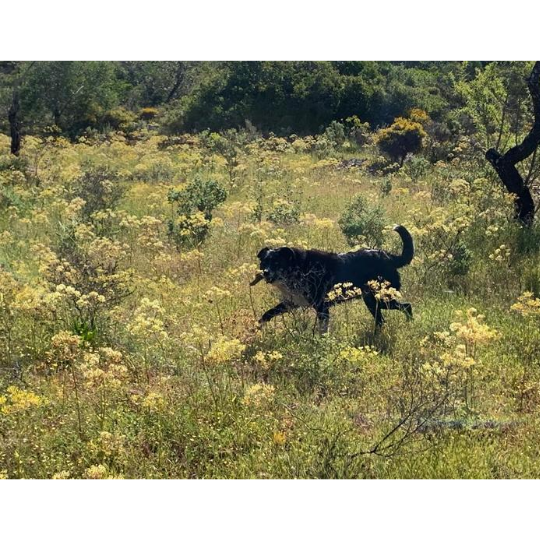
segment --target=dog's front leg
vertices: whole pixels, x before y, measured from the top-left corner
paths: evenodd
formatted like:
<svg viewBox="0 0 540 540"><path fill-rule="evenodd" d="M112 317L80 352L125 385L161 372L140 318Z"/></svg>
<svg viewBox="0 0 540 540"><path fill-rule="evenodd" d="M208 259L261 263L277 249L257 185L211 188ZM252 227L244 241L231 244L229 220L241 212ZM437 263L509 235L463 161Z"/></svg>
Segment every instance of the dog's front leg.
<svg viewBox="0 0 540 540"><path fill-rule="evenodd" d="M317 315L318 327L320 334L324 334L328 332L329 320L329 305L326 303L317 308Z"/></svg>
<svg viewBox="0 0 540 540"><path fill-rule="evenodd" d="M269 322L273 318L278 315L288 312L293 306L284 302L282 302L277 305L264 313L259 321L259 325L261 326L265 323Z"/></svg>

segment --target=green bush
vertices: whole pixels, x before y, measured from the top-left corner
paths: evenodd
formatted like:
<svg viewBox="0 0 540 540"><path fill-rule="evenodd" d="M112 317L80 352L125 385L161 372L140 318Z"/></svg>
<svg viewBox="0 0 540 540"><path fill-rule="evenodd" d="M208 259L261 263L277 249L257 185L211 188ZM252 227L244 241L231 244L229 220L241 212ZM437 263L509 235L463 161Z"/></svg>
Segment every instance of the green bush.
<svg viewBox="0 0 540 540"><path fill-rule="evenodd" d="M378 206L372 206L368 202L362 195L358 195L347 208L339 220L339 225L349 244L353 246L363 241L372 247L380 247L383 242L384 214L382 208Z"/></svg>
<svg viewBox="0 0 540 540"><path fill-rule="evenodd" d="M426 159L420 156L414 156L409 160L407 161L404 168L407 174L415 181L417 181L426 175L430 168L430 162Z"/></svg>
<svg viewBox="0 0 540 540"><path fill-rule="evenodd" d="M370 139L370 126L368 122L362 122L359 118L355 115L351 117L348 117L345 121L345 125L348 133L348 137L353 140L356 144L360 145L364 145L368 143Z"/></svg>
<svg viewBox="0 0 540 540"><path fill-rule="evenodd" d="M215 208L226 200L227 194L226 190L216 181L197 178L192 181L182 190L170 190L168 197L170 204L177 204L177 217L169 222L169 233L177 245L188 245L192 246L201 244L207 237L209 230L209 225L212 219L212 213Z"/></svg>
<svg viewBox="0 0 540 540"><path fill-rule="evenodd" d="M312 147L312 151L319 159L323 159L331 155L334 151L337 145L335 141L330 139L324 135L316 137L316 138Z"/></svg>
<svg viewBox="0 0 540 540"><path fill-rule="evenodd" d="M169 200L178 202L179 206L179 212L188 213L197 210L204 213L206 219L212 219L212 212L217 206L225 201L227 196L226 190L215 180L206 180L198 178L192 181L181 191L172 190L169 195Z"/></svg>
<svg viewBox="0 0 540 540"><path fill-rule="evenodd" d="M467 275L470 269L472 262L472 253L463 241L458 241L454 247L450 251L451 258L448 264L448 270L451 276Z"/></svg>
<svg viewBox="0 0 540 540"><path fill-rule="evenodd" d="M77 178L73 192L73 196L82 198L85 202L82 211L83 216L88 219L96 212L109 209L108 210L116 208L123 195L125 190L120 181L118 172L111 169L108 165L102 164L97 165L91 164L84 165L82 174Z"/></svg>
<svg viewBox="0 0 540 540"><path fill-rule="evenodd" d="M326 138L337 146L341 146L346 140L346 135L345 126L341 123L336 121L332 121L323 134Z"/></svg>
<svg viewBox="0 0 540 540"><path fill-rule="evenodd" d="M278 224L291 224L298 223L300 216L300 208L297 201L292 201L281 199L275 200L268 216L269 221Z"/></svg>
<svg viewBox="0 0 540 540"><path fill-rule="evenodd" d="M233 187L240 163L240 159L242 152L242 148L245 144L247 140L247 135L234 129L230 129L222 133L203 133L203 141L206 147L212 152L219 154L225 159L226 167L229 177L229 185Z"/></svg>

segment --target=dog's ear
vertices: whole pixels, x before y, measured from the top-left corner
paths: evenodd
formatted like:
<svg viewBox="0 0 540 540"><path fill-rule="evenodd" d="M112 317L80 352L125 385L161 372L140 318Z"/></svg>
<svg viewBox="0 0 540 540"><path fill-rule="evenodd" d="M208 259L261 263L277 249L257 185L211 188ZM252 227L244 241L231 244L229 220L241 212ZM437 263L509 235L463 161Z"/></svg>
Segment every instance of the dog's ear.
<svg viewBox="0 0 540 540"><path fill-rule="evenodd" d="M270 250L268 247L263 247L265 248L261 249L257 255L258 258L262 261L266 256Z"/></svg>
<svg viewBox="0 0 540 540"><path fill-rule="evenodd" d="M284 247L279 249L279 252L281 257L289 262L292 262L296 257L296 253L294 249L288 247Z"/></svg>

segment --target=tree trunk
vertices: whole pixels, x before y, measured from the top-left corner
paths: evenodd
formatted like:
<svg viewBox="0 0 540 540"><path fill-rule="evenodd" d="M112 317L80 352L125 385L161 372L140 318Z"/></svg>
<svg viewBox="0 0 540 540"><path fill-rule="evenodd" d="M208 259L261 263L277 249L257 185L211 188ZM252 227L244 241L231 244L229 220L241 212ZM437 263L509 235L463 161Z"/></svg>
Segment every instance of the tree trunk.
<svg viewBox="0 0 540 540"><path fill-rule="evenodd" d="M533 221L535 212L535 208L533 199L529 189L516 167L514 163L508 161L506 154L502 155L494 149L490 149L486 154L487 160L491 163L508 192L515 196L515 218L525 225L531 225Z"/></svg>
<svg viewBox="0 0 540 540"><path fill-rule="evenodd" d="M536 61L528 81L529 92L532 98L534 114L534 123L529 133L521 143L509 149L506 153L502 154L493 148L486 151L486 158L491 164L509 193L515 195L515 216L523 225L530 226L534 220L535 208L529 187L517 169L516 164L524 160L536 151L540 143L540 61Z"/></svg>
<svg viewBox="0 0 540 540"><path fill-rule="evenodd" d="M173 98L183 83L185 78L186 67L185 62L177 62L177 69L176 74L175 81L172 88L169 93L164 103L169 103Z"/></svg>
<svg viewBox="0 0 540 540"><path fill-rule="evenodd" d="M21 129L19 116L20 106L19 96L17 90L13 94L12 104L11 105L8 112L8 118L10 126L11 144L11 154L18 156L20 151L21 145Z"/></svg>

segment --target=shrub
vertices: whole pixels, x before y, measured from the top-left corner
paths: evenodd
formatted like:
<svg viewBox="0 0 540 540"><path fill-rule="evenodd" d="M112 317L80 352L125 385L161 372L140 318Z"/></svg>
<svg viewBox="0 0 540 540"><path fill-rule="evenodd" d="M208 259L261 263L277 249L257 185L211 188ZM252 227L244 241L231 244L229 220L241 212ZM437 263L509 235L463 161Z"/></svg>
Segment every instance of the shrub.
<svg viewBox="0 0 540 540"><path fill-rule="evenodd" d="M179 213L177 217L173 220L169 220L168 226L169 234L179 248L182 245L189 247L195 247L203 243L209 232L210 219L208 221L200 211L195 213L185 214Z"/></svg>
<svg viewBox="0 0 540 540"><path fill-rule="evenodd" d="M378 132L376 140L378 147L392 159L399 162L401 167L408 153L416 153L421 149L426 133L424 129L420 123L404 118L398 117L390 127L382 129Z"/></svg>
<svg viewBox="0 0 540 540"><path fill-rule="evenodd" d="M326 138L337 146L342 146L346 139L345 125L336 121L334 121L325 129L324 135Z"/></svg>
<svg viewBox="0 0 540 540"><path fill-rule="evenodd" d="M110 126L112 129L127 132L134 130L137 118L136 114L122 107L117 107L106 112L103 117L101 122L103 126Z"/></svg>
<svg viewBox="0 0 540 540"><path fill-rule="evenodd" d="M380 191L382 196L385 197L389 195L392 190L392 181L390 177L386 176L382 181L380 184Z"/></svg>
<svg viewBox="0 0 540 540"><path fill-rule="evenodd" d="M339 220L339 225L349 244L353 246L364 240L370 247L380 247L383 242L384 214L382 208L378 206L372 206L368 202L362 195L358 195L347 208Z"/></svg>
<svg viewBox="0 0 540 540"><path fill-rule="evenodd" d="M426 175L426 174L430 168L430 162L424 158L420 156L412 156L405 164L406 173L415 181L417 181Z"/></svg>
<svg viewBox="0 0 540 540"><path fill-rule="evenodd" d="M451 128L445 123L431 121L425 126L427 134L425 153L431 163L436 163L437 161L450 159L450 156L456 149L458 154L461 154L461 147L456 148L458 142Z"/></svg>
<svg viewBox="0 0 540 540"><path fill-rule="evenodd" d="M347 128L349 138L353 140L359 145L364 145L368 143L370 139L370 126L368 122L363 122L355 115L350 117L345 120L345 124Z"/></svg>
<svg viewBox="0 0 540 540"><path fill-rule="evenodd" d="M109 311L133 292L133 269L125 269L128 257L127 246L116 240L95 235L91 227L87 223L67 226L62 232L58 242L57 252L52 254L44 269L44 276L60 311L59 317L68 324L71 332L77 334L85 341L93 341L100 331L106 331L109 326L107 321Z"/></svg>
<svg viewBox="0 0 540 540"><path fill-rule="evenodd" d="M287 151L291 151L291 146L285 138L281 137L277 137L273 134L271 134L266 138L261 138L257 141L260 149L273 152L280 153L286 153Z"/></svg>
<svg viewBox="0 0 540 540"><path fill-rule="evenodd" d="M268 219L274 223L279 224L291 224L299 222L300 212L299 204L295 201L291 201L283 199L277 199L273 204L272 208L268 215Z"/></svg>
<svg viewBox="0 0 540 540"><path fill-rule="evenodd" d="M451 258L448 264L448 270L451 276L465 275L469 273L472 261L472 253L463 241L459 241L449 250L450 252Z"/></svg>
<svg viewBox="0 0 540 540"><path fill-rule="evenodd" d="M208 149L220 155L225 159L227 172L228 172L230 186L234 185L236 175L240 164L241 150L242 146L246 143L246 134L233 129L230 129L222 133L207 133L203 135L203 141Z"/></svg>
<svg viewBox="0 0 540 540"><path fill-rule="evenodd" d="M132 175L135 180L140 180L146 182L168 182L172 181L177 173L172 159L167 153L161 152L154 152L144 155L140 161L133 169Z"/></svg>
<svg viewBox="0 0 540 540"><path fill-rule="evenodd" d="M430 118L426 111L423 110L418 108L414 108L409 111L409 119L414 122L420 123L420 124L424 125L430 121Z"/></svg>
<svg viewBox="0 0 540 540"><path fill-rule="evenodd" d="M146 108L142 108L139 112L139 116L141 120L149 121L153 119L157 116L159 112L158 109L151 107L144 107Z"/></svg>
<svg viewBox="0 0 540 540"><path fill-rule="evenodd" d="M336 147L336 142L323 135L316 137L316 138L312 146L312 150L318 159L323 159L327 157L333 153Z"/></svg>
<svg viewBox="0 0 540 540"><path fill-rule="evenodd" d="M177 205L177 217L173 220L169 220L169 233L177 244L198 245L204 241L209 231L209 224L212 219L212 213L215 208L226 200L227 194L226 190L215 180L206 180L197 178L192 181L182 190L170 190L168 197L169 202Z"/></svg>
<svg viewBox="0 0 540 540"><path fill-rule="evenodd" d="M111 210L116 208L125 191L119 180L119 174L108 166L104 164L94 165L86 165L83 169L83 173L76 179L73 194L75 197L79 197L85 201L82 211L83 216L88 218L95 212L103 210Z"/></svg>
<svg viewBox="0 0 540 540"><path fill-rule="evenodd" d="M197 178L188 184L184 189L179 191L173 190L169 193L169 201L173 201L178 202L179 208L179 213L190 213L196 210L203 212L206 219L212 220L212 212L217 206L225 201L227 196L226 190L215 180L206 180Z"/></svg>
<svg viewBox="0 0 540 540"><path fill-rule="evenodd" d="M375 176L385 176L390 175L396 173L399 169L399 165L388 160L383 156L379 156L367 159L363 165L363 168L367 170L371 174Z"/></svg>

